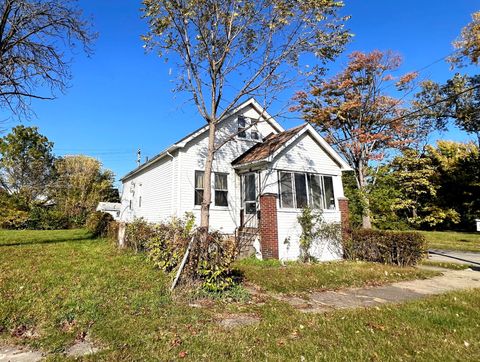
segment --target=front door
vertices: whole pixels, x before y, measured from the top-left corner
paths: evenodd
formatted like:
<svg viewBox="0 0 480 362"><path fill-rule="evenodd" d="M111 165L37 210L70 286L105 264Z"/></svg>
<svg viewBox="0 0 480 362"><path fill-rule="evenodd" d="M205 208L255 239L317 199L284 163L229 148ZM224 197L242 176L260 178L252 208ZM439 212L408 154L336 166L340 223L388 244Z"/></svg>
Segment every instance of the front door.
<svg viewBox="0 0 480 362"><path fill-rule="evenodd" d="M248 173L243 175L242 176L242 197L243 227L250 228L258 228L258 211L259 207L258 202L258 192L259 188L258 185L258 173Z"/></svg>

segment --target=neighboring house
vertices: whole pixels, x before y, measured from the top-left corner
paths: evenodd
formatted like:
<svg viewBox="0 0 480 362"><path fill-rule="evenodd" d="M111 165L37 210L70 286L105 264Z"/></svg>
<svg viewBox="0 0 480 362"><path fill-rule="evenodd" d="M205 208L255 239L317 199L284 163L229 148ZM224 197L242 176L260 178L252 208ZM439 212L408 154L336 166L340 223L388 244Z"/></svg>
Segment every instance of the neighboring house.
<svg viewBox="0 0 480 362"><path fill-rule="evenodd" d="M99 211L110 214L114 219L115 220L120 220L121 203L104 202L100 202L97 206L96 211Z"/></svg>
<svg viewBox="0 0 480 362"><path fill-rule="evenodd" d="M285 131L254 99L250 99L232 112L218 124L217 143L233 138L217 151L213 165L212 188L212 202L210 210L210 229L242 237L255 247L258 256L265 258L296 259L299 255L299 237L302 231L296 219L305 205L323 210L324 219L329 222L341 222L341 210L348 210L342 184L342 171L351 170L345 162L310 125L305 124ZM123 177L120 219L127 223L139 217L151 222L158 222L175 215L182 216L186 212L193 212L198 222L200 218L200 208L203 192L203 172L207 149L208 129L208 124L182 139ZM324 245L311 252L322 261L341 258L341 251L331 245ZM244 235L253 235L250 239Z"/></svg>

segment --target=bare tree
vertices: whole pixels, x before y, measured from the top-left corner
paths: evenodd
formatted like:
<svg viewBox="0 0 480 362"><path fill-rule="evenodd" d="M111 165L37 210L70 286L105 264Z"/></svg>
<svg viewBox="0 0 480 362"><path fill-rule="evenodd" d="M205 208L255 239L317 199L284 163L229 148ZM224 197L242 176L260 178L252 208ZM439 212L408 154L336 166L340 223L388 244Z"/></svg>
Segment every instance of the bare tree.
<svg viewBox="0 0 480 362"><path fill-rule="evenodd" d="M53 99L57 90L64 92L70 78L69 66L70 60L66 58L65 51L72 50L79 44L87 54L91 53L91 44L96 35L90 31L90 23L82 18L82 12L75 6L76 0L0 0L0 108L6 108L16 115L27 115L31 112L30 105L31 99ZM39 89L46 92L49 94L42 94Z"/></svg>
<svg viewBox="0 0 480 362"><path fill-rule="evenodd" d="M241 102L248 96L263 95L267 101L280 91L292 84L292 79L300 74L291 70L301 67L300 57L307 53L314 53L322 66L335 58L343 49L350 36L343 26L348 17L339 17L336 12L344 5L341 1L325 0L318 1L298 0L143 0L143 12L151 31L143 37L148 50L157 50L160 56L166 58L171 53L177 63L179 77L176 90L189 92L201 116L209 124L208 150L205 163L203 200L201 208L201 229L206 232L209 227L209 212L211 200L211 172L215 154L224 142L217 144L216 133L218 123Z"/></svg>

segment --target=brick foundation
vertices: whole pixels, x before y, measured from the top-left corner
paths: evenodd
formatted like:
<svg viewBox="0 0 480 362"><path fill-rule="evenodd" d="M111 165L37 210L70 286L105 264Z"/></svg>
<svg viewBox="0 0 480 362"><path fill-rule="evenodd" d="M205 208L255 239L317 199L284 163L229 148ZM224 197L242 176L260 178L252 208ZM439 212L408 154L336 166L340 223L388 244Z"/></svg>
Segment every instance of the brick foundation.
<svg viewBox="0 0 480 362"><path fill-rule="evenodd" d="M278 242L277 208L276 194L267 193L260 196L260 217L259 222L260 240L262 255L263 259L279 259Z"/></svg>
<svg viewBox="0 0 480 362"><path fill-rule="evenodd" d="M339 208L341 215L342 238L348 238L350 234L350 228L349 213L348 198L344 197L339 197L338 199Z"/></svg>

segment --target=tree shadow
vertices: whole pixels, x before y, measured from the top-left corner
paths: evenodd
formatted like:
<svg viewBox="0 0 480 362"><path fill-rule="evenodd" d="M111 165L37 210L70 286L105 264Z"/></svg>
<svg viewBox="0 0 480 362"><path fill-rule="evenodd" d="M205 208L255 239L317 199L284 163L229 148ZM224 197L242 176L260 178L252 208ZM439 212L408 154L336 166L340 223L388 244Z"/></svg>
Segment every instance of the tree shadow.
<svg viewBox="0 0 480 362"><path fill-rule="evenodd" d="M81 236L64 239L55 239L39 240L35 240L23 242L16 242L0 243L0 247L27 246L45 244L52 244L70 242L80 241L84 240L85 241L95 239L91 236L87 235L85 236Z"/></svg>

